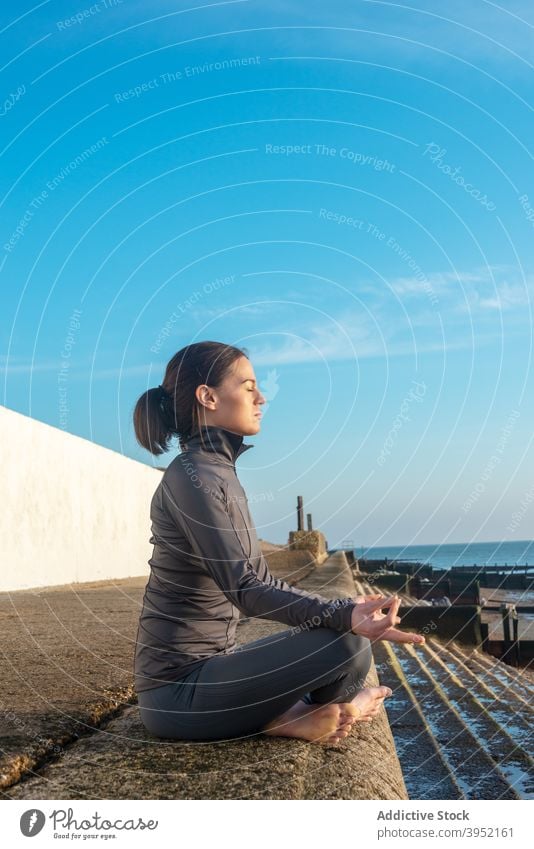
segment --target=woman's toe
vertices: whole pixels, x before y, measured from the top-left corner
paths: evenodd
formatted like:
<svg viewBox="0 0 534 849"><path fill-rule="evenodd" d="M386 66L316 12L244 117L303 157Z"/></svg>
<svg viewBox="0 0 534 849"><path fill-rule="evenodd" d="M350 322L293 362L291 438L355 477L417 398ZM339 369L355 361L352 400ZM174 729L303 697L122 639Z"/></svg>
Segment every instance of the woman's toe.
<svg viewBox="0 0 534 849"><path fill-rule="evenodd" d="M331 739L334 741L338 741L345 738L349 736L349 732L343 729L344 728L339 728L331 735Z"/></svg>

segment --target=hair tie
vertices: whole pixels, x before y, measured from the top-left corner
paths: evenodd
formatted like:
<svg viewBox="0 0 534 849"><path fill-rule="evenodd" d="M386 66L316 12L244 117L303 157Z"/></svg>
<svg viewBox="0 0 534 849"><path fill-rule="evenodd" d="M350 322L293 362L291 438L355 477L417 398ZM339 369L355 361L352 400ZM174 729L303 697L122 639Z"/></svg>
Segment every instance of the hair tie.
<svg viewBox="0 0 534 849"><path fill-rule="evenodd" d="M165 389L162 385L159 385L158 388L160 390L160 394L162 398L167 397L168 395L167 391Z"/></svg>

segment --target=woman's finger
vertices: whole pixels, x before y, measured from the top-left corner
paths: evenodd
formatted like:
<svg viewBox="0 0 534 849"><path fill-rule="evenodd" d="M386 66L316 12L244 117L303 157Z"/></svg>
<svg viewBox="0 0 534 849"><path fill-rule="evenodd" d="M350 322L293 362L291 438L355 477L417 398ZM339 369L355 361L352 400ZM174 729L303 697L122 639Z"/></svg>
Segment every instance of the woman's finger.
<svg viewBox="0 0 534 849"><path fill-rule="evenodd" d="M358 604L365 604L369 602L369 601L373 601L383 597L383 594L371 594L369 595L360 595L352 597L352 601Z"/></svg>
<svg viewBox="0 0 534 849"><path fill-rule="evenodd" d="M381 609L390 607L394 604L397 599L400 605L400 600L397 596L393 596L385 597L385 596L378 599L373 599L373 600L364 602L365 610L370 612L377 611Z"/></svg>
<svg viewBox="0 0 534 849"><path fill-rule="evenodd" d="M383 617L383 618L379 620L375 620L370 623L369 629L370 639L383 639L383 634L391 630L393 626L387 617Z"/></svg>
<svg viewBox="0 0 534 849"><path fill-rule="evenodd" d="M383 620L384 627L393 627L395 623L397 618L397 614L400 604L400 599L395 595L393 602Z"/></svg>
<svg viewBox="0 0 534 849"><path fill-rule="evenodd" d="M379 639L382 632L394 626L400 601L397 597L392 597L389 603L391 606L387 615L382 614L378 611L384 604L380 601L374 602L369 606L362 609L362 605L358 605L358 611L364 618L359 627L363 625L366 630L361 632L372 638Z"/></svg>
<svg viewBox="0 0 534 849"><path fill-rule="evenodd" d="M403 643L409 643L422 645L426 642L424 636L411 632L405 632L393 627L387 629L378 637L375 639Z"/></svg>

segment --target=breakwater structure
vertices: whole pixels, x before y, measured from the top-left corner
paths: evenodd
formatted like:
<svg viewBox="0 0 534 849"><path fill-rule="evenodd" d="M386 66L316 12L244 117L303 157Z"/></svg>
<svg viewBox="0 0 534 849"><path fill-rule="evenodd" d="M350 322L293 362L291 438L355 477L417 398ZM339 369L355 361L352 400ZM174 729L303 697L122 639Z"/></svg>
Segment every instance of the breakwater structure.
<svg viewBox="0 0 534 849"><path fill-rule="evenodd" d="M297 496L297 529L289 532L288 547L289 551L305 550L311 553L315 562L319 565L328 557L327 549L328 545L326 538L322 532L313 528L312 513L306 513L306 529L304 526L304 517L303 496Z"/></svg>
<svg viewBox="0 0 534 849"><path fill-rule="evenodd" d="M506 662L509 658L492 656L485 649L482 624L475 612L481 608L473 604L432 604L428 597L416 598L409 594L411 584L403 582L411 572L407 563L405 575L389 574L392 561L384 572L374 563L358 561L352 551L344 551L350 564L358 594L369 595L378 590L386 593L395 592L401 597L400 628L425 634L425 645L417 648L406 644L378 641L372 646L379 679L393 690L393 696L385 702L387 712L410 798L438 798L425 794L439 786L453 798L514 798L534 798L534 754L532 740L534 674L528 661L518 669ZM451 597L466 602L461 585L460 593ZM425 772L431 773L436 779L421 778ZM415 570L429 564L410 564ZM439 588L435 599L444 599Z"/></svg>
<svg viewBox="0 0 534 849"><path fill-rule="evenodd" d="M530 667L534 658L534 605L531 600L534 592L534 565L452 567L446 570L433 568L432 564L393 559L357 559L352 551L346 551L353 569L363 577L368 584L378 585L386 591L399 593L405 604L404 619L407 625L416 625L424 615L421 609L427 606L440 607L440 631L443 636L471 641L487 653L515 667Z"/></svg>

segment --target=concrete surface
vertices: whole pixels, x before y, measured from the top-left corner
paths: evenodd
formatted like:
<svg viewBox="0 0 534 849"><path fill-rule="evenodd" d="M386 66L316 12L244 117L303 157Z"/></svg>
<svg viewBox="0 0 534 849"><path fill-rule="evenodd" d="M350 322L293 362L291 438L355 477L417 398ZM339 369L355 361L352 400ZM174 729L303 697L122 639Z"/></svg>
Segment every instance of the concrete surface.
<svg viewBox="0 0 534 849"><path fill-rule="evenodd" d="M385 710L371 723L357 723L352 735L334 748L285 738L259 737L227 743L197 743L159 740L148 733L141 724L132 687L133 644L145 580L129 579L107 584L14 594L0 598L0 618L5 686L0 714L2 739L1 784L4 799L154 798L169 799L270 799L405 799L407 795ZM354 586L344 553L339 551L299 582L299 586L332 598L354 594ZM278 623L251 619L238 627L238 642L247 642L286 627ZM373 663L366 684L379 683Z"/></svg>

